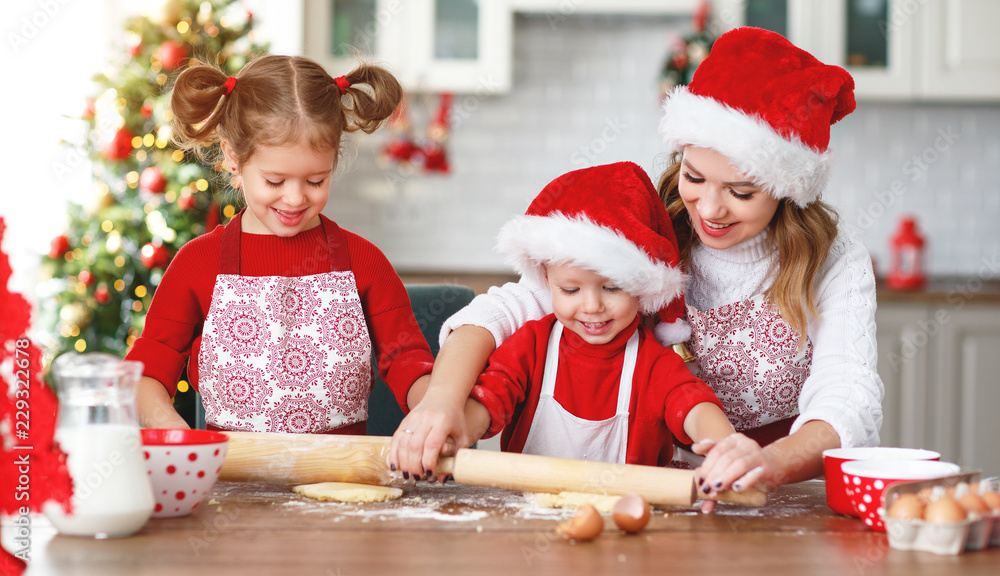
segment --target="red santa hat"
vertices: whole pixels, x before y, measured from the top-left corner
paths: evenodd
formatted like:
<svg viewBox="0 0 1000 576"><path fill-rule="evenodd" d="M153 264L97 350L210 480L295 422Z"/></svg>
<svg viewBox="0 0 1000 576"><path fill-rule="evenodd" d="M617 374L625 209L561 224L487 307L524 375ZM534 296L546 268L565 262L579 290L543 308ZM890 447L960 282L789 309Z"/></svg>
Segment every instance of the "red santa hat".
<svg viewBox="0 0 1000 576"><path fill-rule="evenodd" d="M743 27L727 32L715 42L708 57L700 64L689 86L675 88L666 98L660 132L669 148L677 152L687 145L710 148L726 156L732 165L777 199L789 199L802 208L818 199L827 184L833 158L828 149L830 126L854 110L853 78L843 68L824 64L775 33L753 27Z"/></svg>
<svg viewBox="0 0 1000 576"><path fill-rule="evenodd" d="M670 219L650 179L640 167L629 161L568 172L548 184L531 204L524 216L517 217L504 225L499 234L498 248L520 274L541 285L545 285L545 264L569 264L590 270L615 282L619 287L639 299L640 313L658 316L660 322L653 329L660 344L670 345L686 341L690 335L690 327L685 320L683 293L686 277L680 270L678 247Z"/></svg>

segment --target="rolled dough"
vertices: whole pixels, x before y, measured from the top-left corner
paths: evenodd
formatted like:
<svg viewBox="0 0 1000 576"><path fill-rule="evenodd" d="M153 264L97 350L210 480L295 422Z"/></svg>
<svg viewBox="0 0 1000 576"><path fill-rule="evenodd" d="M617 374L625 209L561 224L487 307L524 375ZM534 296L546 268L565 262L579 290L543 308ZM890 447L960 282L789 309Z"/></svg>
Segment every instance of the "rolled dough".
<svg viewBox="0 0 1000 576"><path fill-rule="evenodd" d="M617 495L605 495L592 493L572 492L564 492L556 494L548 493L534 493L533 498L534 502L542 507L553 508L577 508L584 503L588 503L592 505L602 514L608 514L612 512L614 505L621 497Z"/></svg>
<svg viewBox="0 0 1000 576"><path fill-rule="evenodd" d="M354 483L336 482L326 482L320 483L294 486L292 490L307 497L322 501L332 501L356 503L379 502L397 499L402 496L403 490L399 488Z"/></svg>

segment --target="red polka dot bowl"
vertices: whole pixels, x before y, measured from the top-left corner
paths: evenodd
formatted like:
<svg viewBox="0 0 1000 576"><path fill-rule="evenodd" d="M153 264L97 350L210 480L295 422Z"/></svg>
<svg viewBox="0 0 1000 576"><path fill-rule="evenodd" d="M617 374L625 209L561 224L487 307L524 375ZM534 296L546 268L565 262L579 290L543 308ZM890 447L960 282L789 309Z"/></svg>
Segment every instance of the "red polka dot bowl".
<svg viewBox="0 0 1000 576"><path fill-rule="evenodd" d="M941 454L930 450L888 447L855 447L830 449L824 451L823 456L827 503L829 508L838 513L849 516L858 517L857 513L844 483L844 475L841 468L845 462L863 460L939 460Z"/></svg>
<svg viewBox="0 0 1000 576"><path fill-rule="evenodd" d="M845 462L841 467L844 477L844 484L858 517L869 527L877 531L885 532L883 520L885 513L883 495L886 487L898 482L935 479L958 474L961 467L952 463L929 460L867 460Z"/></svg>
<svg viewBox="0 0 1000 576"><path fill-rule="evenodd" d="M156 502L152 518L174 518L188 515L197 507L217 480L226 454L228 437L219 432L190 429L142 429L143 451Z"/></svg>

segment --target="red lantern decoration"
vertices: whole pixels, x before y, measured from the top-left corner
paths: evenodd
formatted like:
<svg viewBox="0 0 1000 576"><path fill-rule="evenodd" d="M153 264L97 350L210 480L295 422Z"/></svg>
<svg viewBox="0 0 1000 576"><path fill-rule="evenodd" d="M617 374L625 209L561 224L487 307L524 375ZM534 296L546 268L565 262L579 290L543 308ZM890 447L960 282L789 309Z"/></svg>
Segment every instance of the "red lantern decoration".
<svg viewBox="0 0 1000 576"><path fill-rule="evenodd" d="M153 193L163 193L166 187L167 181L160 169L154 166L151 166L144 169L140 176L139 184L142 189Z"/></svg>
<svg viewBox="0 0 1000 576"><path fill-rule="evenodd" d="M891 239L891 268L887 278L887 284L891 289L906 290L912 290L921 288L927 284L923 269L923 257L925 241L917 229L915 219L911 217L903 217L896 232Z"/></svg>

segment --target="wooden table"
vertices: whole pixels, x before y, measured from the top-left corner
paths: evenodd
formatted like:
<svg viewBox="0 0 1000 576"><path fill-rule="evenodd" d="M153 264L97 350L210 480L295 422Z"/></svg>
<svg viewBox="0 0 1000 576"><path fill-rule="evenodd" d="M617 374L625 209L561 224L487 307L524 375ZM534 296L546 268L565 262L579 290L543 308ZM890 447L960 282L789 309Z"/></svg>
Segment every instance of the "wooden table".
<svg viewBox="0 0 1000 576"><path fill-rule="evenodd" d="M859 521L834 514L825 507L823 482L815 481L781 488L764 509L721 506L712 516L685 509L655 511L649 527L638 535L620 533L608 517L604 534L592 543L570 543L555 536L554 527L572 512L540 508L519 492L454 485L419 485L408 489L402 500L364 505L313 502L278 486L220 482L192 516L178 519L153 519L136 536L102 541L53 535L37 525L28 574L132 575L141 574L241 575L284 574L323 576L453 574L564 574L578 576L593 574L759 574L767 576L817 574L997 574L1000 569L1000 548L949 556L889 549L886 535L867 530Z"/></svg>

